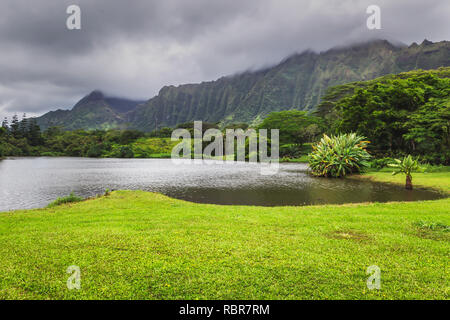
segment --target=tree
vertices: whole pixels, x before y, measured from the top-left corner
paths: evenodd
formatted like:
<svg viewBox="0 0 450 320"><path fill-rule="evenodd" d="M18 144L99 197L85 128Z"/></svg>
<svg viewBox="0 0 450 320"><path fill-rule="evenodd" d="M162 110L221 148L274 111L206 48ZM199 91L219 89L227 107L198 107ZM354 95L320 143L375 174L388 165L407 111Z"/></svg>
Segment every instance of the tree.
<svg viewBox="0 0 450 320"><path fill-rule="evenodd" d="M9 126L8 124L8 120L6 116L2 122L2 123L1 127L7 130Z"/></svg>
<svg viewBox="0 0 450 320"><path fill-rule="evenodd" d="M144 136L145 135L141 132L136 130L126 130L122 131L118 142L124 145L129 144L132 142L133 142L139 138Z"/></svg>
<svg viewBox="0 0 450 320"><path fill-rule="evenodd" d="M3 149L2 142L4 136L6 135L6 131L5 128L1 127L0 128L0 160L2 159L4 151L3 153Z"/></svg>
<svg viewBox="0 0 450 320"><path fill-rule="evenodd" d="M288 111L274 112L269 114L258 127L258 129L279 129L280 144L296 144L300 145L308 141L311 136L311 131L306 129L311 125L315 124L318 130L314 132L314 136L318 132L324 132L320 130L321 124L320 118L309 115L306 111L290 110Z"/></svg>
<svg viewBox="0 0 450 320"><path fill-rule="evenodd" d="M409 115L408 120L405 124L405 128L409 131L402 136L410 145L412 153L418 155L422 155L422 159L429 162L448 164L450 157L450 99L435 99L431 98L429 102L420 107L416 112Z"/></svg>
<svg viewBox="0 0 450 320"><path fill-rule="evenodd" d="M23 137L27 137L28 131L28 119L25 113L24 113L22 117L22 119L19 124L19 128L20 136Z"/></svg>
<svg viewBox="0 0 450 320"><path fill-rule="evenodd" d="M397 159L394 159L395 163L388 164L389 167L392 167L398 169L391 174L396 175L400 173L404 173L406 176L406 181L405 188L409 190L413 190L412 179L412 172L420 168L417 160L413 159L411 155L408 155L401 160Z"/></svg>
<svg viewBox="0 0 450 320"><path fill-rule="evenodd" d="M305 136L307 141L311 142L315 141L318 136L323 132L319 126L320 125L313 123L315 124L311 124L304 129L304 136Z"/></svg>
<svg viewBox="0 0 450 320"><path fill-rule="evenodd" d="M28 121L28 127L26 131L26 136L30 144L30 145L35 146L42 145L43 141L40 128L36 121L37 120L33 118Z"/></svg>
<svg viewBox="0 0 450 320"><path fill-rule="evenodd" d="M121 158L133 158L134 156L134 154L132 148L129 146L121 146L119 150L119 154L118 157Z"/></svg>
<svg viewBox="0 0 450 320"><path fill-rule="evenodd" d="M166 137L170 138L172 134L173 129L168 127L164 127L159 130L156 130L152 132L147 136L152 137L157 137L162 138Z"/></svg>
<svg viewBox="0 0 450 320"><path fill-rule="evenodd" d="M17 114L13 115L11 123L10 128L11 133L14 138L19 138L20 134L19 128L19 124L20 126Z"/></svg>
<svg viewBox="0 0 450 320"><path fill-rule="evenodd" d="M350 83L329 89L314 113L325 119L327 132L333 134L353 132L366 136L372 142L369 147L370 152L380 157L392 157L398 154L402 155L410 154L414 156L420 156L422 160L437 164L450 164L450 67L433 70L420 70L394 75L390 75L368 81Z"/></svg>
<svg viewBox="0 0 450 320"><path fill-rule="evenodd" d="M87 152L87 156L90 157L96 158L101 157L103 150L102 145L100 144L95 144L91 145Z"/></svg>

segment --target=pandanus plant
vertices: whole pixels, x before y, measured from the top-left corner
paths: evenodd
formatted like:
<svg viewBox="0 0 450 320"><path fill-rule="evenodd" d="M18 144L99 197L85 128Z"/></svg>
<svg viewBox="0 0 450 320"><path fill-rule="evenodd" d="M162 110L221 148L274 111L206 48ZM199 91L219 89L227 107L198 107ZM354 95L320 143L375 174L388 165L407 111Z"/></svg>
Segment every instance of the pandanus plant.
<svg viewBox="0 0 450 320"><path fill-rule="evenodd" d="M396 175L402 173L406 174L406 181L405 188L409 190L413 190L412 179L412 172L420 168L419 164L417 159L412 159L414 158L410 155L406 156L401 160L397 159L394 159L395 163L388 164L389 167L396 168L396 170L391 174Z"/></svg>

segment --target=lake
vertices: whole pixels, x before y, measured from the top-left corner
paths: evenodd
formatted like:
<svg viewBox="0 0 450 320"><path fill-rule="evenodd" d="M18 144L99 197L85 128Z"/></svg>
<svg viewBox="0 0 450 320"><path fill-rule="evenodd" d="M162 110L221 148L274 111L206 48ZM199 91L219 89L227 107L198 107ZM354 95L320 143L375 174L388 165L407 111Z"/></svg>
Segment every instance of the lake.
<svg viewBox="0 0 450 320"><path fill-rule="evenodd" d="M308 175L306 164L296 164L292 163L280 164L280 171L274 176L262 176L259 165L246 163L218 164L207 162L200 164L188 164L176 165L169 159L102 159L80 158L55 158L40 157L36 158L11 158L0 161L0 211L43 207L57 198L73 193L83 197L90 197L103 193L107 189L145 190L159 192L175 198L201 203L233 205L250 205L273 206L296 205L337 204L347 203L430 200L444 197L437 192L421 189L409 191L400 186L356 180L315 178Z"/></svg>

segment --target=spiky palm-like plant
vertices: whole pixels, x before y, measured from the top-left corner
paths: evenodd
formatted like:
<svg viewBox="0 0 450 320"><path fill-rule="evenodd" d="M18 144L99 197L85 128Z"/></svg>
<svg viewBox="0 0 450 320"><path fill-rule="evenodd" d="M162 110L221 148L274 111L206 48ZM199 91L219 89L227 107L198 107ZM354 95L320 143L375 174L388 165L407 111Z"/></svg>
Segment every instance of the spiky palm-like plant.
<svg viewBox="0 0 450 320"><path fill-rule="evenodd" d="M412 159L414 158L410 155L406 156L401 160L397 159L394 159L395 163L388 164L389 168L390 167L398 169L396 170L391 174L396 175L400 173L404 173L406 176L406 181L405 188L409 190L413 190L412 179L412 172L420 168L419 164L417 159Z"/></svg>
<svg viewBox="0 0 450 320"><path fill-rule="evenodd" d="M362 171L364 168L369 166L368 160L369 160L371 156L366 150L369 141L364 141L365 138L354 133L331 136L324 135L320 142L313 146L313 151L309 156L309 165L312 172L315 176L334 177L341 177L351 173Z"/></svg>

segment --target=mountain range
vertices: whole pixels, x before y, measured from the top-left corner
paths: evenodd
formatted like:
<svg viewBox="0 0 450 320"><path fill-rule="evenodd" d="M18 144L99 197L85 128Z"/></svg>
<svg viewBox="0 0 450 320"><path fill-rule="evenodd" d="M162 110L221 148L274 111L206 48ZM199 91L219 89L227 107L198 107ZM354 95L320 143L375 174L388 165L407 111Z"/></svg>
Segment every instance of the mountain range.
<svg viewBox="0 0 450 320"><path fill-rule="evenodd" d="M304 110L312 110L318 103L329 87L355 81L369 80L380 76L418 69L433 69L443 66L450 66L450 41L443 41L435 43L425 40L420 45L414 42L411 46L395 45L385 40L375 40L368 42L342 47L338 47L319 53L308 51L290 56L275 66L256 71L249 71L230 76L226 76L214 81L163 87L156 96L146 101L136 101L105 96L101 91L94 91L82 99L70 110L51 111L36 119L42 130L51 126L60 126L66 130L93 129L127 128L150 131L164 127L173 127L178 124L197 120L224 124L242 122L256 124L271 112L291 109Z"/></svg>

